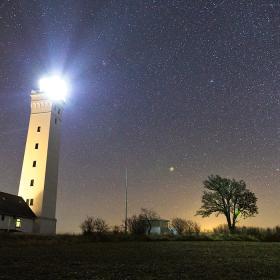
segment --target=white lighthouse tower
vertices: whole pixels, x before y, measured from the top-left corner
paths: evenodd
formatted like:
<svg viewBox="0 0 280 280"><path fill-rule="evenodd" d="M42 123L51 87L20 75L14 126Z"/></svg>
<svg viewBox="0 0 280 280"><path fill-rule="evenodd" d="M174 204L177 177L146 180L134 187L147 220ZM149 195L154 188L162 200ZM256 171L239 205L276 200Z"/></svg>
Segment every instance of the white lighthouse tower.
<svg viewBox="0 0 280 280"><path fill-rule="evenodd" d="M40 91L31 91L31 112L21 176L18 195L24 199L33 211L37 217L34 223L33 233L55 234L56 230L56 206L57 194L58 172L59 151L60 141L60 131L61 121L64 103L65 85L63 81L56 78L45 79L40 82Z"/></svg>

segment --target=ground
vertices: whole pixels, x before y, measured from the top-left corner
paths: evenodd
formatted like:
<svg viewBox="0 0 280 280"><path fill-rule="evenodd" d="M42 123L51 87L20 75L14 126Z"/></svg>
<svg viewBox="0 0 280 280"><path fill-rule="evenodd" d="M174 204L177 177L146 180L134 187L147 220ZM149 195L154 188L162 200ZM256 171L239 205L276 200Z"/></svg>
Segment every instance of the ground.
<svg viewBox="0 0 280 280"><path fill-rule="evenodd" d="M280 279L280 243L242 242L219 241L215 242L187 241L135 242L54 242L7 242L0 241L0 279L84 279L160 279L276 279Z"/></svg>

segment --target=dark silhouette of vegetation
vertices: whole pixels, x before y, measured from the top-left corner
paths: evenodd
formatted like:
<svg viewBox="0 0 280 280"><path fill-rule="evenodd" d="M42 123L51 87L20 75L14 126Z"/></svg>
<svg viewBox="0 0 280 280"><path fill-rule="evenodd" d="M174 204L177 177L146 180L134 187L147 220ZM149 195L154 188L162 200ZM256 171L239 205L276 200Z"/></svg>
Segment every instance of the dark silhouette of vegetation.
<svg viewBox="0 0 280 280"><path fill-rule="evenodd" d="M186 220L181 218L175 218L173 219L172 220L172 225L176 231L178 233L176 234L182 235L184 234L186 227Z"/></svg>
<svg viewBox="0 0 280 280"><path fill-rule="evenodd" d="M213 233L216 234L229 234L230 232L227 224L223 224L221 225L216 226L218 227L213 228Z"/></svg>
<svg viewBox="0 0 280 280"><path fill-rule="evenodd" d="M154 220L160 219L160 218L159 214L154 211L155 210L145 208L141 208L140 218L144 220L146 222L147 226L147 234L149 235L151 231L152 226L151 221Z"/></svg>
<svg viewBox="0 0 280 280"><path fill-rule="evenodd" d="M147 225L146 221L141 218L140 215L133 215L133 216L128 218L127 220L127 224L129 233L130 233L134 235L143 235L145 234L147 229Z"/></svg>
<svg viewBox="0 0 280 280"><path fill-rule="evenodd" d="M109 231L100 235L96 234L91 234L87 235L81 234L61 234L48 236L46 235L39 235L17 234L4 232L0 233L1 245L6 244L12 247L16 244L23 246L30 246L46 244L53 246L57 244L77 244L91 242L117 242L150 241L237 241L280 242L280 225L272 228L248 227L236 227L235 233L231 234L227 226L228 225L222 225L214 228L213 232L202 232L198 235L194 234L188 235L139 235L125 234L124 232L116 233Z"/></svg>
<svg viewBox="0 0 280 280"><path fill-rule="evenodd" d="M235 235L239 236L240 240L262 241L271 242L279 242L280 240L280 226L277 226L273 228L248 227L243 226L245 227L236 227L235 230ZM213 229L213 236L219 237L220 239L227 240L232 240L231 233L227 225L219 225Z"/></svg>
<svg viewBox="0 0 280 280"><path fill-rule="evenodd" d="M225 216L227 221L228 228L231 233L235 232L236 224L240 218L246 218L254 216L258 213L258 209L256 204L257 200L255 194L247 189L245 181L237 181L234 179L223 178L217 175L210 175L207 180L203 182L204 188L206 189L203 193L202 200L202 204L201 209L197 211L197 215L201 215L203 217L208 217L212 214L216 214L216 216L221 214Z"/></svg>
<svg viewBox="0 0 280 280"><path fill-rule="evenodd" d="M151 231L152 226L151 221L156 219L160 219L160 217L155 211L150 209L142 208L140 214L136 215L134 215L127 220L128 229L131 234L138 235L143 235L147 233L149 235Z"/></svg>
<svg viewBox="0 0 280 280"><path fill-rule="evenodd" d="M112 233L115 234L120 234L124 233L124 227L122 226L114 225L112 228Z"/></svg>
<svg viewBox="0 0 280 280"><path fill-rule="evenodd" d="M92 217L87 217L80 226L81 229L83 234L85 235L94 234L104 234L108 232L109 231L109 227L105 221L104 219Z"/></svg>
<svg viewBox="0 0 280 280"><path fill-rule="evenodd" d="M200 232L200 226L195 222L190 220L186 220L181 218L174 218L171 223L174 228L179 235L186 235L197 234L197 236Z"/></svg>

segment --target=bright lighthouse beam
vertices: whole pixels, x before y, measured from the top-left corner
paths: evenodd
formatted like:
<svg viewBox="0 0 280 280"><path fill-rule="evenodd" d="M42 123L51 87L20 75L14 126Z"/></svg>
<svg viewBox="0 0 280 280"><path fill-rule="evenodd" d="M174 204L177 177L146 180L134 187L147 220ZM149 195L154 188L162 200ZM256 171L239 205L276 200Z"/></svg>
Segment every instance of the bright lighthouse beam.
<svg viewBox="0 0 280 280"><path fill-rule="evenodd" d="M68 89L66 83L63 79L58 76L52 76L48 77L44 77L39 80L39 87L40 91L48 95L49 98L53 100L57 100L57 101L61 100L65 101Z"/></svg>

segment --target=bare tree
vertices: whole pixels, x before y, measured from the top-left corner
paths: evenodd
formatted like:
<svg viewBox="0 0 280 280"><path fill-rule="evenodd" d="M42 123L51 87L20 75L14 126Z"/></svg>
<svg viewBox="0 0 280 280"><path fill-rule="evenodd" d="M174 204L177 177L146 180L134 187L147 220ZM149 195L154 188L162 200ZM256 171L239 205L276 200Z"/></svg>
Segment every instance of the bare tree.
<svg viewBox="0 0 280 280"><path fill-rule="evenodd" d="M185 233L190 234L194 234L194 233L198 235L200 232L200 228L199 224L191 220L187 220L186 223L186 228Z"/></svg>
<svg viewBox="0 0 280 280"><path fill-rule="evenodd" d="M103 233L108 232L109 228L109 227L105 221L106 220L104 220L100 218L95 218L94 223L94 229L96 233Z"/></svg>
<svg viewBox="0 0 280 280"><path fill-rule="evenodd" d="M140 235L145 233L150 234L152 226L152 220L159 219L160 219L160 217L155 211L150 209L142 208L140 214L136 215L131 216L133 217L128 218L127 223L129 231L130 232L134 234Z"/></svg>
<svg viewBox="0 0 280 280"><path fill-rule="evenodd" d="M87 217L82 223L80 226L81 230L82 230L83 234L90 234L94 232L94 218L92 217Z"/></svg>
<svg viewBox="0 0 280 280"><path fill-rule="evenodd" d="M153 220L160 219L160 217L158 213L151 209L143 208L141 208L141 212L139 216L142 219L146 222L147 226L147 234L149 235L151 231L152 226L151 221Z"/></svg>
<svg viewBox="0 0 280 280"><path fill-rule="evenodd" d="M247 189L245 181L238 181L231 179L223 178L217 175L212 175L208 177L208 180L204 181L204 188L206 189L203 193L202 200L202 204L201 209L197 211L197 215L201 215L203 217L207 217L214 213L217 216L221 214L225 216L227 221L228 227L231 233L235 231L236 224L241 217L245 219L246 218L254 216L258 213L258 209L256 204L257 200L255 194Z"/></svg>
<svg viewBox="0 0 280 280"><path fill-rule="evenodd" d="M190 220L186 220L181 218L175 218L173 219L172 220L172 225L175 229L179 235L188 234L194 234L192 233L199 234L200 232L200 226L195 222Z"/></svg>
<svg viewBox="0 0 280 280"><path fill-rule="evenodd" d="M87 217L84 222L80 225L81 231L82 229L83 234L92 234L96 233L100 234L105 233L109 230L109 227L105 221L106 220L100 219L102 218Z"/></svg>
<svg viewBox="0 0 280 280"><path fill-rule="evenodd" d="M129 232L135 235L143 235L146 233L147 229L147 224L145 220L140 217L140 215L133 215L133 216L127 219L127 224Z"/></svg>
<svg viewBox="0 0 280 280"><path fill-rule="evenodd" d="M187 225L187 221L185 219L179 218L173 218L171 224L172 222L172 225L176 231L179 235L183 235L186 230Z"/></svg>

